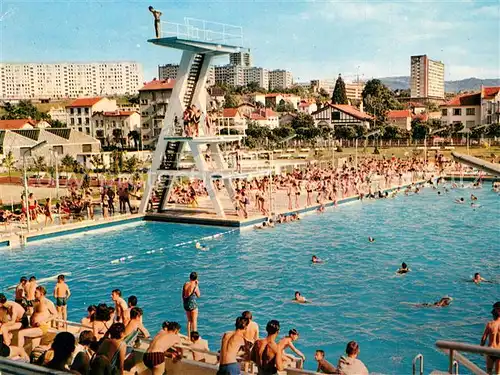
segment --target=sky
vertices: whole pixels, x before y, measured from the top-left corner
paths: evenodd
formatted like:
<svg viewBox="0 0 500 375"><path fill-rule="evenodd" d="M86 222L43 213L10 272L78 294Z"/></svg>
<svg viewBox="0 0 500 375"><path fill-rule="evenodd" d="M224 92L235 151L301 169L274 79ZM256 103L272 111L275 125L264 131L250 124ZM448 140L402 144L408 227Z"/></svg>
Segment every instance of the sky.
<svg viewBox="0 0 500 375"><path fill-rule="evenodd" d="M500 78L500 0L411 1L285 0L170 0L51 0L0 0L0 62L116 61L137 61L143 65L145 81L156 77L158 64L179 63L180 51L156 46L146 41L154 36L152 15L146 9L150 4L163 12L162 20L177 23L184 23L184 16L243 26L244 46L251 49L254 66L270 69L286 69L292 71L295 81L305 82L311 79L335 78L340 72L346 80L369 79L373 77L409 76L410 56L426 54L432 59L445 62L445 80L454 80L472 77L483 78ZM227 58L220 57L215 63L222 65L227 63Z"/></svg>

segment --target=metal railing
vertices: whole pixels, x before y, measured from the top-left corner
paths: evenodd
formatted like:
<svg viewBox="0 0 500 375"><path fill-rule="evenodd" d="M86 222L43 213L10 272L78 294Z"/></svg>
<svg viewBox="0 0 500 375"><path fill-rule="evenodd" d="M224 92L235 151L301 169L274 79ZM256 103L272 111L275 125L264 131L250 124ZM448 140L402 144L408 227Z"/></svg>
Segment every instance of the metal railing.
<svg viewBox="0 0 500 375"><path fill-rule="evenodd" d="M435 345L437 348L449 355L449 360L448 373L453 374L453 373L458 374L458 369L459 363L465 367L475 375L487 375L487 373L460 353L461 352L492 356L493 357L500 357L500 349L495 349L493 348L451 341L437 341Z"/></svg>
<svg viewBox="0 0 500 375"><path fill-rule="evenodd" d="M44 375L48 374L53 375L63 375L68 373L51 369L23 362L0 357L0 374L5 375Z"/></svg>
<svg viewBox="0 0 500 375"><path fill-rule="evenodd" d="M219 43L226 44L231 43L241 47L243 43L243 31L242 27L233 25L192 18L184 18L184 23L177 23L162 21L161 24L161 33L163 37L177 37L183 39L196 40L213 43Z"/></svg>
<svg viewBox="0 0 500 375"><path fill-rule="evenodd" d="M424 373L424 358L422 354L419 354L413 359L412 364L412 374L415 375L416 375L416 366L418 360L419 362L419 375L423 375Z"/></svg>

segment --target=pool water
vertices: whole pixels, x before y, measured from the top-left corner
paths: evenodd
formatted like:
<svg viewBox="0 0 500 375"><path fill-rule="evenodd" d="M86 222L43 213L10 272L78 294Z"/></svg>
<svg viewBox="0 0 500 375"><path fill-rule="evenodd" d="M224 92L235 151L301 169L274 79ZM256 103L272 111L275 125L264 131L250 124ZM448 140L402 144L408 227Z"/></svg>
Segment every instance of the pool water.
<svg viewBox="0 0 500 375"><path fill-rule="evenodd" d="M297 222L278 226L274 230L234 232L215 239L202 241L209 251L198 251L193 244L175 246L184 242L227 231L221 228L155 223L141 223L123 226L118 229L43 241L19 250L1 250L0 268L2 287L15 284L20 276L35 274L40 278L70 271L69 284L73 294L69 303L69 318L78 321L84 316L88 305L110 301L110 290L121 287L125 297L135 294L145 312L145 324L153 334L164 320L178 320L185 330L185 317L180 298L180 289L191 271L198 271L201 289L199 331L209 341L211 349L218 349L221 333L232 328L235 319L243 310L251 310L263 332L268 319L279 319L283 334L294 327L302 334L296 345L307 357L305 368L315 369L314 349L324 349L331 363L336 363L349 340L356 340L361 346L360 358L372 372L391 374L411 373L411 359L418 353L424 354L426 371L446 368L448 359L434 348L434 342L440 338L479 344L484 324L490 317L491 304L500 298L499 227L500 210L499 197L487 188L476 190L456 190L440 195L427 187L421 194L384 200L358 202L329 209L323 214L312 214ZM446 294L455 299L449 308L417 308L409 303L435 302ZM469 206L452 203L456 197L469 197L471 192L478 196L481 207L474 210ZM475 271L497 283L477 285L467 282ZM290 302L296 289L311 300L311 304L301 305ZM413 271L401 277L394 274L404 260ZM310 260L313 254L325 260L322 265L311 265ZM133 257L115 265L110 262L128 256ZM370 235L375 238L374 244L366 240ZM47 285L52 292L53 281Z"/></svg>

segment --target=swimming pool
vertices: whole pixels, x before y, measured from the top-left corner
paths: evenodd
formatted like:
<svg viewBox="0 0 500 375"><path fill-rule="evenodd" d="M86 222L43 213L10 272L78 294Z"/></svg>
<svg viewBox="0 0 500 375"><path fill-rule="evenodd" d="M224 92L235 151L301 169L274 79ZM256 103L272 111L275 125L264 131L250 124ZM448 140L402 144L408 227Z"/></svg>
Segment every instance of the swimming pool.
<svg viewBox="0 0 500 375"><path fill-rule="evenodd" d="M418 353L424 353L427 373L436 368L446 369L448 359L433 348L437 338L479 343L485 321L490 318L491 304L500 298L500 284L475 285L465 280L480 271L483 277L499 281L498 248L500 207L498 195L485 188L480 190L457 190L440 195L428 188L418 195L384 200L358 202L329 209L325 214L307 216L300 222L286 224L267 231L233 232L216 239L203 241L211 250L198 252L193 245L175 246L180 243L226 231L228 229L160 223L136 223L105 231L46 240L19 250L1 250L0 273L2 277L2 287L16 283L20 276L35 274L40 278L63 272L72 272L69 282L73 294L69 304L69 319L78 320L84 315L88 304L110 301L110 290L120 287L126 297L134 293L145 312L145 324L153 334L163 320L177 320L185 327L185 319L180 300L180 290L190 271L198 271L201 289L199 331L210 343L211 349L218 349L221 333L233 328L234 319L244 310L251 310L262 331L268 319L274 318L281 322L283 334L291 328L299 329L301 336L296 346L307 355L306 368L315 370L314 349L324 349L330 362L336 362L350 340L358 341L361 348L360 357L371 371L389 374L411 373L411 360ZM433 302L448 294L455 299L451 307L440 309L416 308L406 303ZM463 196L467 199L472 191L478 197L481 208L474 210L468 206L453 203L454 198ZM290 302L296 289L312 300L312 304L300 305ZM404 260L414 272L404 276L396 276L395 271ZM312 266L309 259L314 254L326 260L325 264ZM369 235L377 239L373 244L367 241ZM110 262L125 257L125 261L114 264Z"/></svg>

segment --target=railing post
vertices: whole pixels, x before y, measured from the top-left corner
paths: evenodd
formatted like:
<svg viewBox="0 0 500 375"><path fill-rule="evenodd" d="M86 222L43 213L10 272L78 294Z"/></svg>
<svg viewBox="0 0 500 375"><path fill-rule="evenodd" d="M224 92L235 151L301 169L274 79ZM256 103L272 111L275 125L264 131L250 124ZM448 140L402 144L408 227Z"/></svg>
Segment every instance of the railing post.
<svg viewBox="0 0 500 375"><path fill-rule="evenodd" d="M454 351L455 350L451 349L449 351L449 365L448 372L449 374L453 374L453 370L454 356Z"/></svg>

